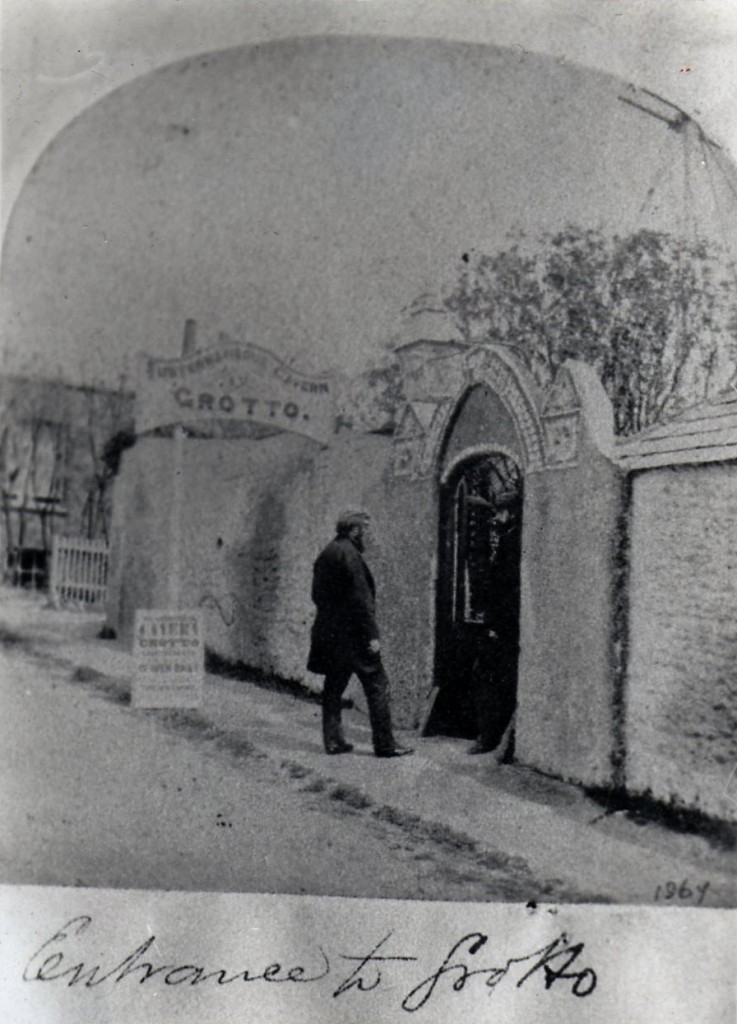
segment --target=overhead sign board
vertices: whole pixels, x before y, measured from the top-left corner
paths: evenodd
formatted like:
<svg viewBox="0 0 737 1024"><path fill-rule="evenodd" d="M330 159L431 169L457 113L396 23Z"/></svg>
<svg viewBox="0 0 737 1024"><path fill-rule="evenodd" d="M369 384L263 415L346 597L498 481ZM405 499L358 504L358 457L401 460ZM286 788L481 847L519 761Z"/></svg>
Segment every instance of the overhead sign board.
<svg viewBox="0 0 737 1024"><path fill-rule="evenodd" d="M182 611L148 610L137 609L135 614L134 633L134 674L131 702L135 708L197 708L202 702L204 671L204 645L201 610Z"/></svg>
<svg viewBox="0 0 737 1024"><path fill-rule="evenodd" d="M333 432L335 419L333 385L329 377L308 375L300 372L259 346L232 341L223 335L219 344L188 356L172 359L142 357L136 396L136 429L139 433L172 424L199 424L215 420L256 423L302 434L324 444L328 443Z"/></svg>

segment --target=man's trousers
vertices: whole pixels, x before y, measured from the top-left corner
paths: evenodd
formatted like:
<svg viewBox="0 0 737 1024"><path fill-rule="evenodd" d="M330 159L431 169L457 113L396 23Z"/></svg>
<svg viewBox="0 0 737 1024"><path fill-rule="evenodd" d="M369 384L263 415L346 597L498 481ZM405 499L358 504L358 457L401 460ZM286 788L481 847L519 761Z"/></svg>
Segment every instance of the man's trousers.
<svg viewBox="0 0 737 1024"><path fill-rule="evenodd" d="M388 690L388 679L380 661L375 669L368 670L356 668L343 669L329 673L325 678L322 701L323 740L326 748L345 742L341 719L341 703L343 695L354 671L362 685L367 701L375 753L392 750L396 746L392 731Z"/></svg>

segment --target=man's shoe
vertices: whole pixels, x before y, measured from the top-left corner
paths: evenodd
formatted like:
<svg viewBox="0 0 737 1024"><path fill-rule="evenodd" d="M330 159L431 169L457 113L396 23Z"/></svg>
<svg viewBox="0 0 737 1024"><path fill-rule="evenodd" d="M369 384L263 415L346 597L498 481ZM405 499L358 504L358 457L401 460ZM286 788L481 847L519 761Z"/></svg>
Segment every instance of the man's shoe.
<svg viewBox="0 0 737 1024"><path fill-rule="evenodd" d="M396 747L385 750L380 750L375 752L375 756L381 758L391 758L405 756L413 753L413 748L397 747Z"/></svg>
<svg viewBox="0 0 737 1024"><path fill-rule="evenodd" d="M354 749L352 744L345 742L340 743L336 743L326 746L326 753L329 755L336 755L350 752Z"/></svg>

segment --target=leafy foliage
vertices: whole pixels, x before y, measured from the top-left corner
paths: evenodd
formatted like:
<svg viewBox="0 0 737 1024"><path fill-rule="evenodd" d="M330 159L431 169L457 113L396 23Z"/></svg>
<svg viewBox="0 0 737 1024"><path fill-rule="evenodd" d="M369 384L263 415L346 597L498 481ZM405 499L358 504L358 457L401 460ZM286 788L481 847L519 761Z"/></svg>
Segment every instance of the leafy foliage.
<svg viewBox="0 0 737 1024"><path fill-rule="evenodd" d="M580 359L595 366L614 404L616 433L629 434L676 415L684 406L703 399L733 374L737 344L737 291L734 270L714 247L703 241L690 241L646 229L623 238L570 226L560 232L544 235L534 244L520 234L506 249L493 255L465 256L455 287L440 299L441 307L451 316L462 338L468 342L504 344L518 353L541 384L546 385L566 358ZM412 306L417 314L429 308L425 296Z"/></svg>

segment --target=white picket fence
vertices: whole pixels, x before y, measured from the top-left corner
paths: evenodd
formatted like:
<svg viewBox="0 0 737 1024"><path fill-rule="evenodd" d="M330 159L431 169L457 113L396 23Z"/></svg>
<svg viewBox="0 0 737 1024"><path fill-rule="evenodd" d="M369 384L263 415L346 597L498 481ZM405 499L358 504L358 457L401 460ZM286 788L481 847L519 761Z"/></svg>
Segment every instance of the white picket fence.
<svg viewBox="0 0 737 1024"><path fill-rule="evenodd" d="M49 587L51 600L54 605L78 605L101 606L105 604L107 592L109 548L106 542L73 537L55 536L53 540L51 568Z"/></svg>

